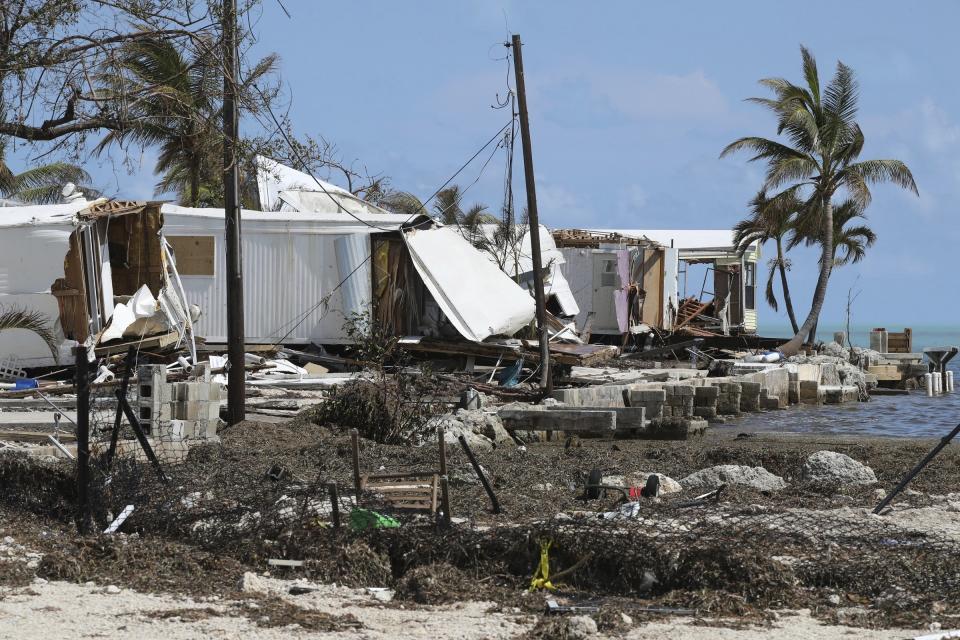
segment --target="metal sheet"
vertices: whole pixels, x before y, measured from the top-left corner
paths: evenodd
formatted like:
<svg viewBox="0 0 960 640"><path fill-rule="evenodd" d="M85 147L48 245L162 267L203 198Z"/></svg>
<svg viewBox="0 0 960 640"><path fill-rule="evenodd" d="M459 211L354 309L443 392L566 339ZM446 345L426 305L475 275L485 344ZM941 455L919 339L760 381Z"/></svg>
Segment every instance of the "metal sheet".
<svg viewBox="0 0 960 640"><path fill-rule="evenodd" d="M343 283L340 288L343 313L348 317L367 314L372 307L372 279L370 234L350 234L338 238L334 241L338 270L340 279Z"/></svg>
<svg viewBox="0 0 960 640"><path fill-rule="evenodd" d="M413 263L428 290L458 332L468 340L479 342L492 335L512 335L532 321L535 314L535 304L529 294L457 233L445 226L433 229L409 231L403 234Z"/></svg>

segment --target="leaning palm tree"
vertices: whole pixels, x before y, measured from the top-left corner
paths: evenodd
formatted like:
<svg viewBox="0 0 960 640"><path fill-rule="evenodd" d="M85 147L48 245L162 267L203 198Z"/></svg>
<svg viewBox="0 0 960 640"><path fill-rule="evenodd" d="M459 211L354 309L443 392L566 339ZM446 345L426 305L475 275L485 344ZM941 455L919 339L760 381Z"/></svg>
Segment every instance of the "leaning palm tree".
<svg viewBox="0 0 960 640"><path fill-rule="evenodd" d="M104 71L101 83L129 103L128 126L108 133L95 148L98 155L115 143L131 142L144 146L156 146L160 152L154 170L161 178L155 187L156 194L174 191L181 203L189 206L216 205L222 203L222 136L219 128L223 91L221 62L209 52L217 50L213 40L199 39L193 56L186 55L181 47L169 39L135 40L124 48L116 68ZM275 68L277 59L273 54L264 58L246 74L239 88L240 105L250 111L259 102L250 94L251 87Z"/></svg>
<svg viewBox="0 0 960 640"><path fill-rule="evenodd" d="M58 340L50 326L48 317L37 311L32 311L15 308L0 309L0 332L17 329L29 331L41 338L56 360L58 356Z"/></svg>
<svg viewBox="0 0 960 640"><path fill-rule="evenodd" d="M37 166L16 174L6 162L6 142L0 139L0 197L31 204L48 204L60 201L63 187L68 182L80 185L87 185L91 179L90 175L80 167L64 162L56 162ZM87 193L97 193L92 189L85 186L81 189Z"/></svg>
<svg viewBox="0 0 960 640"><path fill-rule="evenodd" d="M770 260L765 292L766 301L774 311L780 311L774 288L774 277L779 272L785 307L795 335L799 330L788 285L787 272L790 268L790 264L785 255L784 243L793 231L792 218L802 205L798 198L785 198L769 199L762 189L750 203L751 211L749 216L734 226L734 243L741 257L755 243L763 244L768 241L774 241L776 249L776 257Z"/></svg>
<svg viewBox="0 0 960 640"><path fill-rule="evenodd" d="M853 199L846 199L833 209L833 227L834 249L833 268L860 261L865 257L867 249L873 246L876 240L876 234L866 225L847 226L848 223L856 219L865 219L862 206ZM809 247L819 243L816 224L811 224L809 219L817 216L808 216L802 227L796 228L787 246L788 251L803 242ZM810 342L816 341L818 322L815 322L810 332Z"/></svg>
<svg viewBox="0 0 960 640"><path fill-rule="evenodd" d="M858 96L857 83L852 69L838 61L834 77L822 89L814 56L802 46L804 83L799 86L783 78L762 79L761 84L772 91L773 98L753 98L749 100L771 109L778 122L777 134L786 137L785 142L759 137L743 137L728 145L721 153L721 157L739 151L752 151L751 161L762 160L767 164L764 188L768 190L786 189L775 197L800 198L804 204L798 218L798 226L813 226L821 248L818 277L809 314L793 338L780 348L785 355L795 354L815 325L823 306L834 261L833 196L841 190L864 208L871 201L870 184L890 182L918 194L914 179L908 167L903 162L891 159L858 161L864 142L864 135L856 120Z"/></svg>

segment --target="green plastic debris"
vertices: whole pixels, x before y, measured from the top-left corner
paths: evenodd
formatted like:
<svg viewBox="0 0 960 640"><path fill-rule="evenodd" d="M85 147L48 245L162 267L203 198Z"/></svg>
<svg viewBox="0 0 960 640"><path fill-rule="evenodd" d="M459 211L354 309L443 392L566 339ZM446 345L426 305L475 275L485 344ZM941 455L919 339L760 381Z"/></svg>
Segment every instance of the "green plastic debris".
<svg viewBox="0 0 960 640"><path fill-rule="evenodd" d="M400 527L400 522L388 516L383 515L373 511L364 509L354 509L350 514L350 526L355 530L362 530L376 528L395 528Z"/></svg>

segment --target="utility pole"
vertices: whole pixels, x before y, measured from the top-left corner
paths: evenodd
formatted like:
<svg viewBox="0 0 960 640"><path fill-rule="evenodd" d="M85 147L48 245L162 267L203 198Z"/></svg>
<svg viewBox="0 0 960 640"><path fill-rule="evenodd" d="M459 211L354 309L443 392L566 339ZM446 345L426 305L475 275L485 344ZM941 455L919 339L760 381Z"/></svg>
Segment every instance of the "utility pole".
<svg viewBox="0 0 960 640"><path fill-rule="evenodd" d="M223 51L224 73L223 122L224 142L224 168L223 172L225 208L226 276L228 357L228 423L232 425L245 419L245 342L241 238L241 212L239 202L239 171L236 152L238 132L238 120L236 102L237 70L237 0L223 0Z"/></svg>
<svg viewBox="0 0 960 640"><path fill-rule="evenodd" d="M524 163L525 183L527 200L535 292L536 314L540 349L541 371L540 387L547 393L552 392L552 380L549 355L549 336L546 320L545 297L543 280L537 204L530 133L527 108L520 36L514 33L512 40L522 147Z"/></svg>

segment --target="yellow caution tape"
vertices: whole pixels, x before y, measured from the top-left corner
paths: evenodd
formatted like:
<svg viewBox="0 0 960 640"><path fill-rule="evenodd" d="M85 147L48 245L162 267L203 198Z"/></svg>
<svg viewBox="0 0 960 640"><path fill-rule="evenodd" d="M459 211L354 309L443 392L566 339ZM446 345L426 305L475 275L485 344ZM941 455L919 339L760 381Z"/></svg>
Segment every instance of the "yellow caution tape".
<svg viewBox="0 0 960 640"><path fill-rule="evenodd" d="M529 591L534 591L540 589L555 590L556 588L551 582L549 578L549 560L548 551L553 542L541 539L540 544L541 549L539 564L535 572L530 585Z"/></svg>

